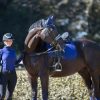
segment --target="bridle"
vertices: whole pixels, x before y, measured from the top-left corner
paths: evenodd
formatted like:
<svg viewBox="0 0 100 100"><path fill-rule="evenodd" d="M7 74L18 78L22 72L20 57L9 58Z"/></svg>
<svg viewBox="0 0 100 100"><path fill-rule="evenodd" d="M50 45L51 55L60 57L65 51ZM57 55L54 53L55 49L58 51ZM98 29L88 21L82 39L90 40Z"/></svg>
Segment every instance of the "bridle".
<svg viewBox="0 0 100 100"><path fill-rule="evenodd" d="M53 50L53 47L50 48L43 52L38 53L30 54L31 57L41 56L46 55L48 54L57 52L59 50Z"/></svg>
<svg viewBox="0 0 100 100"><path fill-rule="evenodd" d="M56 42L54 35L52 35L50 34L51 30L51 28L48 28L48 33L51 39L52 39L51 46L52 44L55 48L57 44L57 40Z"/></svg>
<svg viewBox="0 0 100 100"><path fill-rule="evenodd" d="M55 46L55 49L59 50L63 50L60 45L57 41L55 37L53 37L55 36L50 34L51 31L49 27L48 29L48 33L50 37L52 40L51 44L54 48Z"/></svg>
<svg viewBox="0 0 100 100"><path fill-rule="evenodd" d="M51 39L52 39L52 43L50 45L52 46L45 51L43 52L28 54L32 57L44 55L46 55L51 53L60 52L58 51L63 49L60 49L60 47L58 43L55 39L54 35L50 34L51 30L52 32L51 28L48 28L48 33ZM56 49L55 50L55 48L56 48Z"/></svg>
<svg viewBox="0 0 100 100"><path fill-rule="evenodd" d="M47 51L36 53L37 52L33 53L28 54L31 56L39 56L44 55L49 53L56 52L60 50L62 50L59 44L56 40L54 35L51 34L51 31L53 31L53 29L48 27L43 27L41 31L47 29L48 33L48 34L50 37L52 41L51 45L50 43L51 47L46 50ZM55 30L55 32L56 32L56 31Z"/></svg>

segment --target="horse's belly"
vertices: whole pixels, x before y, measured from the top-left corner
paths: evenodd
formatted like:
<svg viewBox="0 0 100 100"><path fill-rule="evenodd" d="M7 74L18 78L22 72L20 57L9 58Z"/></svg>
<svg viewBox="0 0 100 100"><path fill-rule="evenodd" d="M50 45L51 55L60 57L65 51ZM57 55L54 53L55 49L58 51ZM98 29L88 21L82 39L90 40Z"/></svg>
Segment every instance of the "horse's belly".
<svg viewBox="0 0 100 100"><path fill-rule="evenodd" d="M78 72L85 67L86 67L86 66L83 60L81 59L78 59L74 60L69 60L71 61L67 60L66 61L64 60L61 61L62 67L62 71L60 72L52 72L49 74L53 77L59 77L68 76L74 74Z"/></svg>

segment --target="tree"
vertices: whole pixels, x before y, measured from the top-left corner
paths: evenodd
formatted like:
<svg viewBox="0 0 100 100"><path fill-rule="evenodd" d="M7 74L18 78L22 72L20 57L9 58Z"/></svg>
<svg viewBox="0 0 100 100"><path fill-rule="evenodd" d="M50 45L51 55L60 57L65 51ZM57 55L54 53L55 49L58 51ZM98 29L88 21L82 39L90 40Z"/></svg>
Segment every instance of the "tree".
<svg viewBox="0 0 100 100"><path fill-rule="evenodd" d="M93 0L92 6L91 7L89 11L89 16L88 21L89 25L88 23L89 33L89 37L97 41L100 41L100 0Z"/></svg>
<svg viewBox="0 0 100 100"><path fill-rule="evenodd" d="M89 18L87 22L88 15L88 11L91 1L92 0L0 0L0 35L2 36L4 33L9 32L13 33L15 37L15 41L16 47L17 48L21 50L23 49L24 41L28 31L28 27L29 28L31 24L40 19L45 18L45 19L50 15L54 15L56 20L56 25L59 33L62 33L66 31L71 32L69 33L73 36L71 37L76 37L78 32L84 31L87 32L88 28L88 21L89 23L89 37L93 37L92 33L95 33L92 31L93 27L92 27L94 22L97 23L99 23L99 21L97 21L95 22L92 18L91 16L95 17L94 18L98 16L98 20L99 20L99 14L95 16L93 15L92 10L96 7L92 6L91 10L90 8ZM94 28L98 30L99 29L99 26L97 26L98 28ZM0 40L2 40L2 37L0 37ZM93 4L95 3L94 1Z"/></svg>

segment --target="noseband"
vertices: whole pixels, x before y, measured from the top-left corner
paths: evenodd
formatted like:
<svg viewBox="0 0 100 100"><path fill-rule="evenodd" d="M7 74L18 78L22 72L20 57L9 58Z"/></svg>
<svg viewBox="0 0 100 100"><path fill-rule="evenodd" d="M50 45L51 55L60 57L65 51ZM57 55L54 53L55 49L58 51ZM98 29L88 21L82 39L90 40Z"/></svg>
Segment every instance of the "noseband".
<svg viewBox="0 0 100 100"><path fill-rule="evenodd" d="M51 28L48 28L48 33L50 37L52 40L51 45L55 47L56 47L58 43L57 42L55 39L54 35L51 34L51 30L52 32Z"/></svg>
<svg viewBox="0 0 100 100"><path fill-rule="evenodd" d="M48 33L50 37L52 40L51 45L57 49L57 50L61 50L62 51L63 50L60 45L57 41L55 37L51 34L50 35L51 31L51 28L48 28Z"/></svg>

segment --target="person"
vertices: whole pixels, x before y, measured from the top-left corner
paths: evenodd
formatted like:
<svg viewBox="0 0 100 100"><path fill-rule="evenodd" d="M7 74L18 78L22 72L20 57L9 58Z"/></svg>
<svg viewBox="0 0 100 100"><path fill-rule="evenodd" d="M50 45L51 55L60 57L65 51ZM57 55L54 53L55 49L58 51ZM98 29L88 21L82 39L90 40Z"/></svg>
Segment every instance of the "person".
<svg viewBox="0 0 100 100"><path fill-rule="evenodd" d="M17 77L15 69L15 64L19 63L21 60L20 58L20 61L17 60L16 53L13 47L12 48L14 38L13 37L12 33L6 33L5 35L4 33L3 40L4 46L1 50L0 48L1 62L2 64L0 76L0 100L4 100L6 94L6 90L8 90L7 93L7 100L12 100L13 91L14 91L16 85L17 79Z"/></svg>

